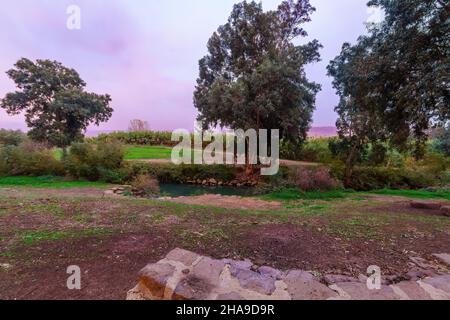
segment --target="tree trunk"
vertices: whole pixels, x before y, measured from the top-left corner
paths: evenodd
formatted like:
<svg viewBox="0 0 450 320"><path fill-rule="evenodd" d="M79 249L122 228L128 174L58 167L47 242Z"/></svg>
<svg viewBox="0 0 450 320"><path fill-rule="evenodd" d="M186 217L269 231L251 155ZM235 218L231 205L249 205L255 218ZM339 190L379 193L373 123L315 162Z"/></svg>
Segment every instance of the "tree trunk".
<svg viewBox="0 0 450 320"><path fill-rule="evenodd" d="M344 185L346 188L350 186L352 178L354 166L354 159L357 148L357 145L354 145L351 149L349 154L346 160L344 176Z"/></svg>

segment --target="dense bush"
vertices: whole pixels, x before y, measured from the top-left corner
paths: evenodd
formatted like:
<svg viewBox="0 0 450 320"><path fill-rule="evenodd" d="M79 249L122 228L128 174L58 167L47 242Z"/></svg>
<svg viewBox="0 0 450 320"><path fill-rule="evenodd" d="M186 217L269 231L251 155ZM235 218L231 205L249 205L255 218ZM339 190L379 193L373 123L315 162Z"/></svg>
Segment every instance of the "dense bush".
<svg viewBox="0 0 450 320"><path fill-rule="evenodd" d="M302 152L301 160L305 161L323 163L329 163L333 160L333 155L330 150L329 144L334 138L312 138L308 140L303 149Z"/></svg>
<svg viewBox="0 0 450 320"><path fill-rule="evenodd" d="M0 129L0 147L3 146L17 146L26 141L28 139L27 138L26 134L19 130L10 130Z"/></svg>
<svg viewBox="0 0 450 320"><path fill-rule="evenodd" d="M22 143L21 145L17 146L12 145L3 147L0 147L0 175L8 176L31 175L64 175L64 168L61 162L55 159L53 152L37 144L27 143Z"/></svg>
<svg viewBox="0 0 450 320"><path fill-rule="evenodd" d="M386 188L399 189L420 189L439 184L440 182L440 178L431 174L427 168L398 168L376 167L371 167L359 166L354 168L350 184L345 186L347 188L359 191L365 191L382 189ZM343 179L343 168L333 167L333 173L341 179Z"/></svg>
<svg viewBox="0 0 450 320"><path fill-rule="evenodd" d="M232 166L218 165L184 165L162 164L158 165L154 164L150 164L143 162L127 163L125 170L128 172L129 180L141 174L149 174L152 176L157 177L160 182L165 183L184 183L188 180L195 180L199 179L202 180L214 178L214 179L222 181L233 181L236 177L236 168Z"/></svg>
<svg viewBox="0 0 450 320"><path fill-rule="evenodd" d="M65 157L64 162L66 168L69 174L75 178L84 178L92 181L101 180L106 182L117 183L123 182L123 180L127 178L128 172L123 168L124 158L124 150L121 144L116 142L107 142L98 144L90 143L76 143L71 146L69 154Z"/></svg>
<svg viewBox="0 0 450 320"><path fill-rule="evenodd" d="M302 191L328 191L338 189L340 186L339 182L333 177L331 173L329 168L321 166L322 167L303 167L295 168L290 175L290 184L296 186Z"/></svg>

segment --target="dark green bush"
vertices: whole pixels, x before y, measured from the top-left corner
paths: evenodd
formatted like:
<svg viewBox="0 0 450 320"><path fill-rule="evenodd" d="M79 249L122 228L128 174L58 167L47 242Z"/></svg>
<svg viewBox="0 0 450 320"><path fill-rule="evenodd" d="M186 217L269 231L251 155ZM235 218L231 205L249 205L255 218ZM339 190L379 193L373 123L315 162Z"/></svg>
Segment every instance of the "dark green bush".
<svg viewBox="0 0 450 320"><path fill-rule="evenodd" d="M76 178L84 178L93 181L101 180L107 182L120 183L128 174L125 172L120 172L123 170L124 156L124 150L121 144L116 142L95 143L76 143L71 146L70 151L64 160L65 167L70 175Z"/></svg>
<svg viewBox="0 0 450 320"><path fill-rule="evenodd" d="M346 185L346 188L361 191L367 191L387 188L398 189L419 189L435 185L439 183L438 177L431 175L426 169L412 168L413 169L405 168L370 167L363 167L359 166L354 168L350 185ZM332 172L342 180L344 175L342 167L334 167Z"/></svg>
<svg viewBox="0 0 450 320"><path fill-rule="evenodd" d="M230 181L236 178L237 169L233 166L217 165L186 165L160 164L161 165L150 164L143 162L136 162L134 163L127 163L125 171L128 171L128 175L130 180L139 175L148 174L158 178L159 181L163 183L184 183L190 180L195 180L199 179L202 180L214 178L214 179L224 181Z"/></svg>
<svg viewBox="0 0 450 320"><path fill-rule="evenodd" d="M9 176L30 175L34 176L55 175L64 175L64 168L62 163L55 158L52 151L44 148L36 144L24 143L19 146L8 146L0 148L0 175Z"/></svg>

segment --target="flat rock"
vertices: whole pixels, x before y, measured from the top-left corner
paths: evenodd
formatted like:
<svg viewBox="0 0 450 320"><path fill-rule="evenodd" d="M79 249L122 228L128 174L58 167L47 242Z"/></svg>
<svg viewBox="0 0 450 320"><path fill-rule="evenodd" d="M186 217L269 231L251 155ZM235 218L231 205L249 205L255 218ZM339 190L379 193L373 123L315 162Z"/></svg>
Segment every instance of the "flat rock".
<svg viewBox="0 0 450 320"><path fill-rule="evenodd" d="M450 275L443 275L441 276L437 276L432 278L428 278L424 280L421 281L424 283L432 286L435 288L445 292L448 294L450 299Z"/></svg>
<svg viewBox="0 0 450 320"><path fill-rule="evenodd" d="M183 264L188 267L190 267L194 262L200 258L200 256L199 255L189 251L178 248L177 248L168 253L167 257L166 255L166 259L182 263Z"/></svg>
<svg viewBox="0 0 450 320"><path fill-rule="evenodd" d="M323 280L329 285L336 284L334 283L351 282L357 282L360 280L353 277L342 275L338 275L328 274L323 277Z"/></svg>
<svg viewBox="0 0 450 320"><path fill-rule="evenodd" d="M366 284L359 282L345 282L343 283L336 283L335 285L341 289L349 296L351 300L399 300L402 298L398 295L396 295L393 289L387 286L382 286L380 290L369 290Z"/></svg>
<svg viewBox="0 0 450 320"><path fill-rule="evenodd" d="M253 271L244 269L235 268L231 267L231 275L236 278L239 282L242 288L243 288L267 295L271 295L276 289L275 284L275 279L269 276L265 276Z"/></svg>
<svg viewBox="0 0 450 320"><path fill-rule="evenodd" d="M287 286L287 290L293 300L324 300L332 298L337 298L337 293L318 281L317 282L310 273L302 271L297 270L293 270L288 273L284 280Z"/></svg>
<svg viewBox="0 0 450 320"><path fill-rule="evenodd" d="M218 286L220 280L220 276L224 269L225 265L224 261L216 260L207 257L203 257L194 267L192 274L193 276L203 280L208 283L213 287Z"/></svg>
<svg viewBox="0 0 450 320"><path fill-rule="evenodd" d="M400 289L406 295L409 300L431 300L431 296L417 283L412 281L405 281L394 285L392 287Z"/></svg>
<svg viewBox="0 0 450 320"><path fill-rule="evenodd" d="M226 264L232 266L230 267L241 269L245 269L250 270L253 265L253 264L250 260L238 261L233 260L229 259L223 259L222 261Z"/></svg>
<svg viewBox="0 0 450 320"><path fill-rule="evenodd" d="M148 290L149 290L154 297L159 298L164 298L164 293L168 279L174 274L175 269L176 268L168 264L164 264L158 263L148 265L143 269L139 272L140 284L142 285Z"/></svg>
<svg viewBox="0 0 450 320"><path fill-rule="evenodd" d="M450 254L434 254L433 256L435 257L441 262L445 264L449 267L450 267Z"/></svg>
<svg viewBox="0 0 450 320"><path fill-rule="evenodd" d="M200 278L193 276L188 276L180 281L177 285L174 291L172 296L172 300L206 300L211 292L213 286L202 278Z"/></svg>
<svg viewBox="0 0 450 320"><path fill-rule="evenodd" d="M282 280L282 279L284 275L281 271L267 266L263 266L259 268L258 269L258 274L259 272L262 276L269 277L270 277L276 280Z"/></svg>
<svg viewBox="0 0 450 320"><path fill-rule="evenodd" d="M217 296L217 300L224 301L241 301L245 299L239 294L235 292L230 292L232 293L222 294L221 294Z"/></svg>

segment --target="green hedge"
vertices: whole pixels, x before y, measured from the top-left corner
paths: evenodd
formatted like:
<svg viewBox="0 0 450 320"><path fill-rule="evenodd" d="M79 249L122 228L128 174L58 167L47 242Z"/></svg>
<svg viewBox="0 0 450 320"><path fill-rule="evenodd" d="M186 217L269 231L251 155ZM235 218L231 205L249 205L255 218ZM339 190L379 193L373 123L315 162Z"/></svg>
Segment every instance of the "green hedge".
<svg viewBox="0 0 450 320"><path fill-rule="evenodd" d="M431 174L425 167L421 169L417 168L410 169L406 168L368 167L355 167L352 176L350 184L344 187L358 191L368 191L388 188L395 189L420 189L440 184L442 177ZM339 179L343 180L344 172L342 168L334 168L333 172Z"/></svg>
<svg viewBox="0 0 450 320"><path fill-rule="evenodd" d="M107 134L101 134L95 139L100 142L104 142L114 140L118 141L124 144L133 145L140 145L163 146L174 146L179 143L171 141L172 132L166 131L159 131L161 132L153 131L145 131L143 132L115 132Z"/></svg>

